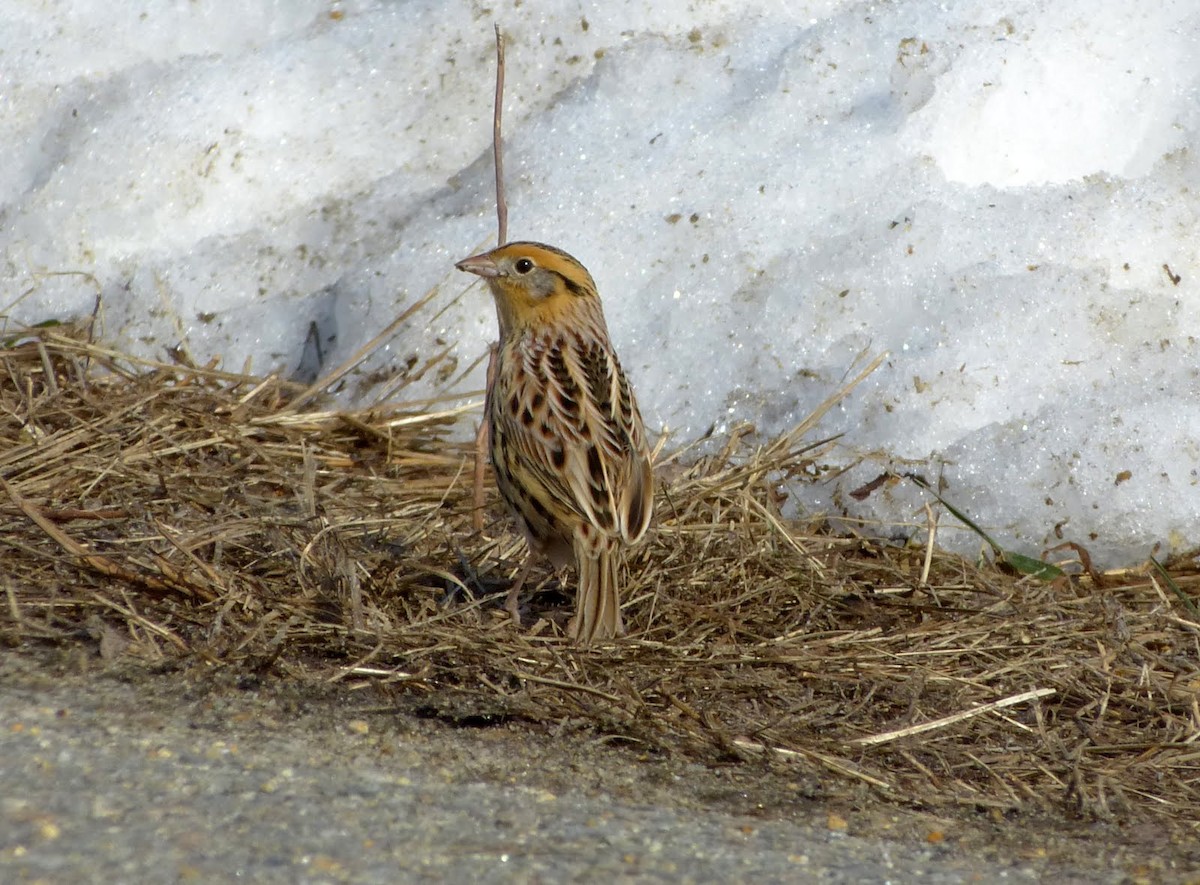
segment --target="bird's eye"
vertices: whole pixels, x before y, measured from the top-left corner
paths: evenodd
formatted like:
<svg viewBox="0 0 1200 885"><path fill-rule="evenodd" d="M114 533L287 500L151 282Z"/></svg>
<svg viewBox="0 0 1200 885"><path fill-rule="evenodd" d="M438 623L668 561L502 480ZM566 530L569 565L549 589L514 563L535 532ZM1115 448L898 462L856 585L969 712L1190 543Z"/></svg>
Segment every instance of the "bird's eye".
<svg viewBox="0 0 1200 885"><path fill-rule="evenodd" d="M534 267L534 262L527 258L522 258L515 261L514 268L518 274L528 274Z"/></svg>

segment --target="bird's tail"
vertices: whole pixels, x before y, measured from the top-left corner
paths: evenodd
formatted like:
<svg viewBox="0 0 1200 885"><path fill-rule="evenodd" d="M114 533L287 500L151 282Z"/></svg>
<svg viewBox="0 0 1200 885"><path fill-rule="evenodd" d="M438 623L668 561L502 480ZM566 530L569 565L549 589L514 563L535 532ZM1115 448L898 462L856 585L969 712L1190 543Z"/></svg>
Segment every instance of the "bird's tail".
<svg viewBox="0 0 1200 885"><path fill-rule="evenodd" d="M575 615L570 628L570 633L577 643L584 645L613 638L624 633L619 601L618 571L619 561L618 549L615 544L607 544L596 550L577 549L579 574Z"/></svg>

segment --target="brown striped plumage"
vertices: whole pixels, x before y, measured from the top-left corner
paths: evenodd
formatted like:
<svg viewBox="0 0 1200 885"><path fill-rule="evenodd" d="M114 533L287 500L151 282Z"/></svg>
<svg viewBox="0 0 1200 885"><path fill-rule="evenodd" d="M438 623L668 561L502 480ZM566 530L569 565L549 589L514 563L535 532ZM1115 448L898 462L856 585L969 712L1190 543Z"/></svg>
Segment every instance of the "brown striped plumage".
<svg viewBox="0 0 1200 885"><path fill-rule="evenodd" d="M560 567L575 561L580 575L571 632L581 644L623 633L617 573L622 547L639 542L648 527L652 510L651 465L642 421L630 386L611 347L601 305L592 276L580 263L563 251L539 243L515 242L459 262L457 268L480 275L488 283L496 303L500 334L494 377L487 399L491 455L499 490L521 526L531 548Z"/></svg>

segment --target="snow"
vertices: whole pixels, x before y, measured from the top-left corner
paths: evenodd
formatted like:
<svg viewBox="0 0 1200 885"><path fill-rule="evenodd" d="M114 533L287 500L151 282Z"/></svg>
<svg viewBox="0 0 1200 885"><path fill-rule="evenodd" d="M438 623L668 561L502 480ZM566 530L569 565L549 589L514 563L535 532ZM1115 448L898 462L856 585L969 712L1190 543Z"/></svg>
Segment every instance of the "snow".
<svg viewBox="0 0 1200 885"><path fill-rule="evenodd" d="M501 2L181 2L37 4L0 0L0 145L0 290L10 324L90 313L99 294L104 338L149 357L180 345L195 361L288 375L311 364L310 330L316 328L326 368L342 363L420 297L434 295L337 390L343 404L466 396L482 387L481 353L496 334L490 297L452 264L495 241L490 148L494 21L507 31L506 156L511 238L546 240L573 253L591 269L648 424L679 443L750 420L763 435L786 431L879 352L890 356L819 428L842 436L835 461L866 460L836 478L788 489L805 510L888 524L922 524L922 492L901 483L858 501L848 494L889 467L941 480L946 497L992 530L998 541L1033 555L1063 539L1084 543L1101 564L1118 566L1200 545L1200 239L1200 7L1183 0L1137 4L1091 0L963 0L942 6L928 2ZM972 551L974 535L943 531L942 543Z"/></svg>

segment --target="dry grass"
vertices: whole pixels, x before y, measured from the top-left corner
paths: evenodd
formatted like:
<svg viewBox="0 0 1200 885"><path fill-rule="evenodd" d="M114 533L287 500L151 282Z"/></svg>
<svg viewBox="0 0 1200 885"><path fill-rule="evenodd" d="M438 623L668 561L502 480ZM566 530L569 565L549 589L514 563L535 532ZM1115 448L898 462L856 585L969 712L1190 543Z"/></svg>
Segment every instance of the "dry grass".
<svg viewBox="0 0 1200 885"><path fill-rule="evenodd" d="M490 495L485 531L471 531L472 450L444 438L450 416L394 413L290 413L288 384L199 369L141 363L89 343L79 331L59 327L12 337L2 352L0 496L5 568L0 603L0 644L84 646L108 660L135 659L386 686L399 695L421 696L475 722L513 721L620 739L708 763L767 756L816 772L834 793L881 795L930 809L1048 810L1074 817L1152 818L1192 827L1200 817L1200 625L1179 599L1148 572L1045 583L1011 577L935 550L927 568L925 550L836 535L820 523L794 524L779 516L779 486L817 470L821 450L802 441L809 427L757 450L735 435L724 452L687 463L686 454L660 459L657 526L631 562L626 614L631 637L613 646L579 651L563 640L559 626L570 603L547 572L521 633L505 619L500 600L524 550ZM1197 576L1175 568L1174 581L1195 599Z"/></svg>

